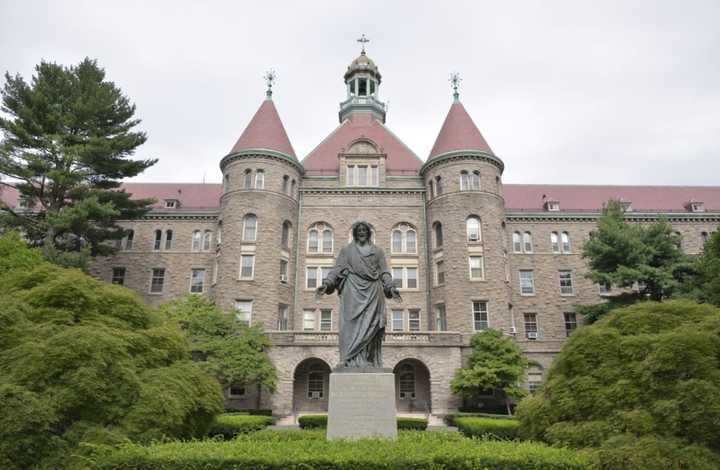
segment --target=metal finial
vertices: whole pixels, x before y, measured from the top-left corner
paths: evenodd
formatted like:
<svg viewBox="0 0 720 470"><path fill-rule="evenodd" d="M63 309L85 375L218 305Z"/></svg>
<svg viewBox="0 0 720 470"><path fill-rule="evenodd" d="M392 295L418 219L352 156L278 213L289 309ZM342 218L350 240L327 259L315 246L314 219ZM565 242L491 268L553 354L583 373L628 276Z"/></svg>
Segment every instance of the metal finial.
<svg viewBox="0 0 720 470"><path fill-rule="evenodd" d="M277 73L273 69L269 69L262 78L266 80L267 88L266 95L269 100L272 96L272 88L277 78Z"/></svg>
<svg viewBox="0 0 720 470"><path fill-rule="evenodd" d="M357 39L357 42L361 43L362 48L361 53L361 54L365 54L365 44L371 41L367 38L366 37L364 33L361 36L361 38Z"/></svg>
<svg viewBox="0 0 720 470"><path fill-rule="evenodd" d="M451 72L449 80L453 89L453 97L455 102L459 101L459 92L458 90L460 86L460 82L463 81L458 72Z"/></svg>

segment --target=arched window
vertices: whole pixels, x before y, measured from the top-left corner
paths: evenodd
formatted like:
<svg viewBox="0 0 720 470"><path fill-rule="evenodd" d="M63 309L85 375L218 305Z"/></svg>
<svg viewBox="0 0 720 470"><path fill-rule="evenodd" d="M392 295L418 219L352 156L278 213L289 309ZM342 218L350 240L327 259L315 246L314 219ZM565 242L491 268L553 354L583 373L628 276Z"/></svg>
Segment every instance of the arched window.
<svg viewBox="0 0 720 470"><path fill-rule="evenodd" d="M551 237L551 244L552 252L555 253L560 253L560 250L559 237L557 232L551 232L550 239Z"/></svg>
<svg viewBox="0 0 720 470"><path fill-rule="evenodd" d="M413 366L406 363L401 366L399 372L399 399L415 399L416 395L415 384L415 370Z"/></svg>
<svg viewBox="0 0 720 470"><path fill-rule="evenodd" d="M417 233L414 227L406 223L401 223L394 227L391 234L391 253L416 253L417 247Z"/></svg>
<svg viewBox="0 0 720 470"><path fill-rule="evenodd" d="M561 237L562 247L562 251L565 253L570 253L571 251L570 238L568 232L562 232Z"/></svg>
<svg viewBox="0 0 720 470"><path fill-rule="evenodd" d="M308 244L307 251L311 253L318 253L319 249L318 231L315 229L310 229L308 233Z"/></svg>
<svg viewBox="0 0 720 470"><path fill-rule="evenodd" d="M162 241L162 231L160 230L155 230L155 235L153 249L157 251L158 250L160 250Z"/></svg>
<svg viewBox="0 0 720 470"><path fill-rule="evenodd" d="M221 219L218 223L217 232L217 244L220 245L221 245L222 241L222 221Z"/></svg>
<svg viewBox="0 0 720 470"><path fill-rule="evenodd" d="M203 248L201 248L205 251L209 251L211 248L212 233L210 230L206 230L203 235Z"/></svg>
<svg viewBox="0 0 720 470"><path fill-rule="evenodd" d="M433 227L434 227L435 239L435 248L439 248L443 246L443 236L442 225L440 222L436 222Z"/></svg>
<svg viewBox="0 0 720 470"><path fill-rule="evenodd" d="M430 196L431 199L435 197L435 193L433 180L431 179L429 180L428 181L428 185Z"/></svg>
<svg viewBox="0 0 720 470"><path fill-rule="evenodd" d="M224 191L227 191L229 188L230 179L230 175L229 174L225 174L223 182L224 184L224 188L223 186Z"/></svg>
<svg viewBox="0 0 720 470"><path fill-rule="evenodd" d="M329 228L325 228L322 232L322 253L333 253L333 231Z"/></svg>
<svg viewBox="0 0 720 470"><path fill-rule="evenodd" d="M173 238L173 231L171 230L166 230L165 235L165 250L169 250L172 248Z"/></svg>
<svg viewBox="0 0 720 470"><path fill-rule="evenodd" d="M264 189L264 170L257 170L256 172L255 185L255 189L261 190Z"/></svg>
<svg viewBox="0 0 720 470"><path fill-rule="evenodd" d="M244 189L252 189L252 172L250 169L246 169L244 175Z"/></svg>
<svg viewBox="0 0 720 470"><path fill-rule="evenodd" d="M481 230L480 219L475 216L470 216L466 221L467 241L472 242L481 242Z"/></svg>
<svg viewBox="0 0 720 470"><path fill-rule="evenodd" d="M436 195L440 196L441 195L443 194L443 189L442 180L441 176L437 176L436 179L436 183L435 187Z"/></svg>
<svg viewBox="0 0 720 470"><path fill-rule="evenodd" d="M703 245L709 240L709 237L708 232L703 231L702 233L701 231L701 241Z"/></svg>
<svg viewBox="0 0 720 470"><path fill-rule="evenodd" d="M243 241L250 242L256 241L257 235L257 217L253 214L247 214L243 220Z"/></svg>
<svg viewBox="0 0 720 470"><path fill-rule="evenodd" d="M512 236L513 246L513 252L516 253L521 253L522 251L522 237L520 233L521 232L514 232Z"/></svg>
<svg viewBox="0 0 720 470"><path fill-rule="evenodd" d="M462 172L461 170L460 186L460 190L463 191L469 190L470 188L469 176L467 171L463 170Z"/></svg>
<svg viewBox="0 0 720 470"><path fill-rule="evenodd" d="M282 228L281 239L281 246L285 248L289 248L290 232L291 227L291 223L289 221L285 221L283 224Z"/></svg>
<svg viewBox="0 0 720 470"><path fill-rule="evenodd" d="M134 230L129 230L125 238L125 250L128 250L132 249L133 245L134 237Z"/></svg>
<svg viewBox="0 0 720 470"><path fill-rule="evenodd" d="M283 193L286 194L288 193L289 183L289 177L288 175L284 175L283 177L282 190Z"/></svg>
<svg viewBox="0 0 720 470"><path fill-rule="evenodd" d="M472 190L480 190L480 175L479 171L473 171L470 175L470 185Z"/></svg>
<svg viewBox="0 0 720 470"><path fill-rule="evenodd" d="M295 196L296 188L296 182L294 178L291 182L290 191L290 196L293 197Z"/></svg>
<svg viewBox="0 0 720 470"><path fill-rule="evenodd" d="M192 251L201 251L202 235L200 230L195 230L192 235L192 248L191 246Z"/></svg>
<svg viewBox="0 0 720 470"><path fill-rule="evenodd" d="M533 249L532 236L530 232L525 232L523 235L523 249L525 253L532 253Z"/></svg>
<svg viewBox="0 0 720 470"><path fill-rule="evenodd" d="M318 222L311 226L308 232L308 240L307 251L310 253L320 253L320 252L328 254L333 252L333 246L334 234L332 228L327 224L323 222Z"/></svg>

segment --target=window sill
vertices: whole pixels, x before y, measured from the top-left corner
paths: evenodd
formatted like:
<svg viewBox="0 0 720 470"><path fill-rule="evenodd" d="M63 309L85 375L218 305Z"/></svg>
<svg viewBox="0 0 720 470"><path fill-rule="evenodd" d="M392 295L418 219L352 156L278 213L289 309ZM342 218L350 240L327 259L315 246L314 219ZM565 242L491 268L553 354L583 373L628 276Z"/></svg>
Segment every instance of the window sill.
<svg viewBox="0 0 720 470"><path fill-rule="evenodd" d="M164 294L164 292L148 292L148 295L152 295L159 296Z"/></svg>
<svg viewBox="0 0 720 470"><path fill-rule="evenodd" d="M252 278L239 278L236 280L241 281L254 281L254 277Z"/></svg>
<svg viewBox="0 0 720 470"><path fill-rule="evenodd" d="M534 293L520 293L521 296L526 297L533 297L537 295Z"/></svg>
<svg viewBox="0 0 720 470"><path fill-rule="evenodd" d="M563 297L575 297L576 295L575 293L571 293L563 294L565 293L560 293L560 296Z"/></svg>

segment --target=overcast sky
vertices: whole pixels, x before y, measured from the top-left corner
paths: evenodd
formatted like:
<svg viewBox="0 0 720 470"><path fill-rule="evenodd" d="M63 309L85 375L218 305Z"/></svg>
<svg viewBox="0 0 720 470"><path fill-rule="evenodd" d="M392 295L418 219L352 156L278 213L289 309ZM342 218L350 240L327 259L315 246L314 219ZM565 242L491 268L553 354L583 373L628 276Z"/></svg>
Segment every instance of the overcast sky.
<svg viewBox="0 0 720 470"><path fill-rule="evenodd" d="M447 75L457 69L463 78L461 100L494 151L506 163L505 183L719 185L720 181L720 1L528 1L524 2L318 1L300 2L258 1L22 1L0 0L0 70L29 77L40 59L71 65L87 56L97 59L108 75L132 100L149 138L136 155L161 159L136 181L220 182L219 161L235 142L264 98L263 72L274 67L279 76L273 97L298 157L303 158L336 127L339 103L345 96L342 74L361 48L355 40L364 32L371 40L367 50L382 72L381 98L389 102L387 124L422 160L426 159L452 101Z"/></svg>

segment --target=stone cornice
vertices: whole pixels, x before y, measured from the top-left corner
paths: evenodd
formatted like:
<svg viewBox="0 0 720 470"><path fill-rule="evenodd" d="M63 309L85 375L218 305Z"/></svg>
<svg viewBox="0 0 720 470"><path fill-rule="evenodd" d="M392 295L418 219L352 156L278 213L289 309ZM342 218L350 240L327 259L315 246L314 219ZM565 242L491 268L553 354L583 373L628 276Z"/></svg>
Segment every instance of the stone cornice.
<svg viewBox="0 0 720 470"><path fill-rule="evenodd" d="M600 211L596 212L529 212L507 211L505 215L508 222L522 221L559 222L595 222L602 214ZM687 213L673 212L629 212L625 214L625 220L633 222L653 221L662 217L667 219L670 222L711 222L715 223L720 222L720 212Z"/></svg>
<svg viewBox="0 0 720 470"><path fill-rule="evenodd" d="M474 159L488 162L496 166L502 175L504 168L504 164L501 159L491 154L485 152L474 150L454 150L433 157L423 164L420 170L420 175L424 177L425 172L437 165L448 161L457 160Z"/></svg>
<svg viewBox="0 0 720 470"><path fill-rule="evenodd" d="M300 191L304 194L328 194L347 195L370 194L413 194L415 193L422 194L427 191L423 188L380 188L376 187L374 188L301 188Z"/></svg>
<svg viewBox="0 0 720 470"><path fill-rule="evenodd" d="M134 220L217 220L219 217L219 209L214 209L210 211L190 211L192 210L172 212L162 211L153 211L149 212L139 219Z"/></svg>
<svg viewBox="0 0 720 470"><path fill-rule="evenodd" d="M289 155L282 152L269 149L248 149L238 152L234 152L227 155L220 160L220 168L222 172L227 165L236 160L246 157L255 157L275 159L288 163L295 167L301 175L304 174L304 169L300 163L296 159Z"/></svg>

